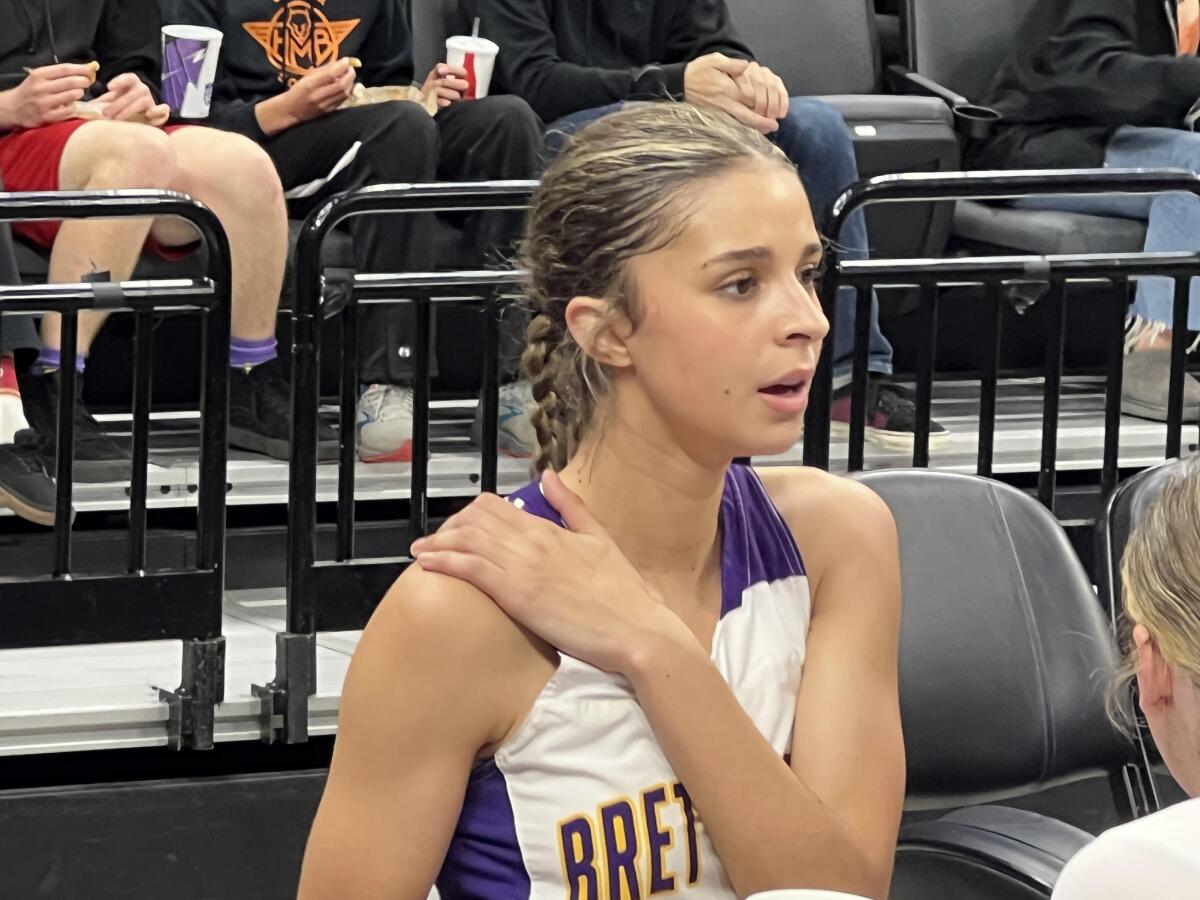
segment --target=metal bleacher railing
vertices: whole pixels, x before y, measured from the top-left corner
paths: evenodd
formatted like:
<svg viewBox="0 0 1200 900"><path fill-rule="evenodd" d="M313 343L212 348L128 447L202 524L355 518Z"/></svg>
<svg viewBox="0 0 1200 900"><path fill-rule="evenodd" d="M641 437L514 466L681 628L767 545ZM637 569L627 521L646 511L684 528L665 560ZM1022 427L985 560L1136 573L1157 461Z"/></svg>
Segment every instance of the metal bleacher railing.
<svg viewBox="0 0 1200 900"><path fill-rule="evenodd" d="M930 466L929 439L940 296L947 288L981 290L985 301L986 357L982 362L977 475L992 477L1000 358L1001 313L1005 290L1019 284L1045 288L1042 303L1051 304L1051 332L1047 337L1037 498L1053 512L1057 493L1057 438L1065 349L1068 286L1107 284L1115 288L1111 307L1096 314L1108 316L1107 351L1101 493L1107 496L1118 484L1123 347L1129 303L1138 278L1152 276L1171 278L1174 282L1173 335L1165 458L1181 455L1189 287L1191 278L1200 275L1200 252L1053 255L1039 257L1024 255L907 260L840 260L835 239L829 250L827 274L822 283L822 302L832 326L834 305L839 288L847 285L856 291L855 349L849 436L848 470L863 469L867 386L869 308L872 289L880 287L918 288L924 337L919 347L916 377L917 426L912 465L921 468ZM846 191L835 203L826 230L836 239L850 214L870 204L942 200L989 200L1050 195L1200 193L1200 177L1188 170L1131 170L1111 169L913 174L882 176L863 181ZM826 341L806 419L804 463L828 468L832 390L832 332Z"/></svg>
<svg viewBox="0 0 1200 900"><path fill-rule="evenodd" d="M56 497L52 574L38 578L0 577L0 649L176 639L183 641L181 686L173 691L159 690L159 698L168 705L168 746L204 749L212 747L214 708L223 699L225 648L222 626L224 574L226 437L228 410L228 362L231 304L231 257L225 233L212 211L182 195L157 190L99 193L0 193L0 221L178 216L195 227L207 250L207 277L196 279L0 286L0 314L57 312L62 314L61 342L62 364L57 416ZM126 311L135 316L131 480L129 492L128 553L123 574L80 574L72 569L72 484L78 314L87 310ZM147 570L146 503L154 319L160 315L202 312L203 358L200 453L195 564L191 569Z"/></svg>
<svg viewBox="0 0 1200 900"><path fill-rule="evenodd" d="M297 294L293 317L293 433L289 491L286 631L277 635L275 680L252 688L260 701L263 740L307 741L308 699L315 689L316 632L361 629L389 586L411 561L407 556L368 560L354 559L355 407L357 396L357 308L360 303L410 303L414 309L413 373L414 409L408 543L425 534L428 518L431 340L434 305L452 304L482 305L485 314L481 491L496 491L500 308L518 284L522 273L511 270L375 274L355 274L347 302L332 310L322 308L326 285L319 262L322 243L333 230L355 216L526 210L537 181L375 186L335 198L308 217L297 245ZM320 327L324 317L340 318L339 462L336 557L332 562L317 560L317 427L319 412Z"/></svg>

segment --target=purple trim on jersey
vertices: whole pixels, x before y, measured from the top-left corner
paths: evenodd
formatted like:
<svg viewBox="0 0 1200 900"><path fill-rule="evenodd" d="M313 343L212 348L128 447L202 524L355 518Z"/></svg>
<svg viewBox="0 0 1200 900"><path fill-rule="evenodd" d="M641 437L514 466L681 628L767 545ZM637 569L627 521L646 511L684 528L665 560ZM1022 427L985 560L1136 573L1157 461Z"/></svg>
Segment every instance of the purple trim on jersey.
<svg viewBox="0 0 1200 900"><path fill-rule="evenodd" d="M741 606L743 592L753 585L806 574L802 559L790 529L783 520L758 477L749 466L734 464L727 472L720 512L722 531L722 616ZM520 500L526 511L562 526L564 522L542 494L539 482L535 481L509 496L509 501Z"/></svg>
<svg viewBox="0 0 1200 900"><path fill-rule="evenodd" d="M488 760L471 773L461 814L436 884L441 900L528 900L531 893L531 883L521 854L514 816L504 777L493 761Z"/></svg>
<svg viewBox="0 0 1200 900"><path fill-rule="evenodd" d="M735 464L728 469L721 507L721 520L723 532L722 577L722 617L741 606L743 592L753 585L806 574L800 554L790 529L783 520L758 477L749 466Z"/></svg>

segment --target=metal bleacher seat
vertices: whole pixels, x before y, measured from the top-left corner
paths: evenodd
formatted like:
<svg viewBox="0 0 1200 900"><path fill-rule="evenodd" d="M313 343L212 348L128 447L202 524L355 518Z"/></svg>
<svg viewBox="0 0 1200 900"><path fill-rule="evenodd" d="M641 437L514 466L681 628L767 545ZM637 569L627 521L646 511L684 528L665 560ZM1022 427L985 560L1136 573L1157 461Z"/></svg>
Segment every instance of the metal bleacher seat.
<svg viewBox="0 0 1200 900"><path fill-rule="evenodd" d="M1106 716L1104 694L1117 660L1107 618L1067 537L1050 512L1023 491L983 478L923 470L892 470L855 476L885 499L896 520L900 537L903 607L900 665L900 695L907 756L907 816L900 837L891 900L923 900L935 896L1003 899L1048 897L1062 867L1092 836L1058 819L995 803L1015 802L1051 787L1091 776L1108 775L1122 819L1145 811L1144 796L1128 787L1135 748L1117 733Z"/></svg>
<svg viewBox="0 0 1200 900"><path fill-rule="evenodd" d="M955 110L961 126L970 127L972 111L985 118L990 111L977 108L1015 42L1018 25L1037 0L1009 0L1000 4L992 0L906 0L904 15L910 66L927 83L916 88L937 93ZM978 245L1042 254L1138 252L1144 247L1145 224L1137 220L1063 212L1020 209L1004 204L987 204L969 200L956 203L953 228L955 236ZM986 119L976 119L977 126L987 127Z"/></svg>

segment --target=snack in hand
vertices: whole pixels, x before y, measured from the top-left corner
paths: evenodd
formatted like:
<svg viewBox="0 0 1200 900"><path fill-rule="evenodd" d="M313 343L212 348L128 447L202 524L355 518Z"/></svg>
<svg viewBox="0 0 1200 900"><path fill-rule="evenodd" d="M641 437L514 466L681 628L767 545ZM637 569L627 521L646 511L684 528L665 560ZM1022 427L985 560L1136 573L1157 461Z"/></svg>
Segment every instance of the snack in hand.
<svg viewBox="0 0 1200 900"><path fill-rule="evenodd" d="M100 63L94 60L87 63L86 66L90 71L90 79L89 86L95 83L97 79L100 67Z"/></svg>

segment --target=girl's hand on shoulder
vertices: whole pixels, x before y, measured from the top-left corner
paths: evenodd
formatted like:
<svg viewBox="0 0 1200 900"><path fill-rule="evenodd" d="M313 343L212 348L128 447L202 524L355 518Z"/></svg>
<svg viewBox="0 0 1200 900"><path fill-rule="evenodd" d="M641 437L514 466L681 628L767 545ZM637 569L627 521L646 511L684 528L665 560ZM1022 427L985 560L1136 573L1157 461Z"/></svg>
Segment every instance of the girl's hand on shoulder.
<svg viewBox="0 0 1200 900"><path fill-rule="evenodd" d="M565 486L556 473L548 470L542 477L542 492L566 523L566 529L525 512L493 494L485 494L448 520L436 534L413 543L412 554L423 569L464 580L494 600L509 616L560 651L610 672L628 674L641 658L664 641L696 641L684 623L663 605L577 495Z"/></svg>

